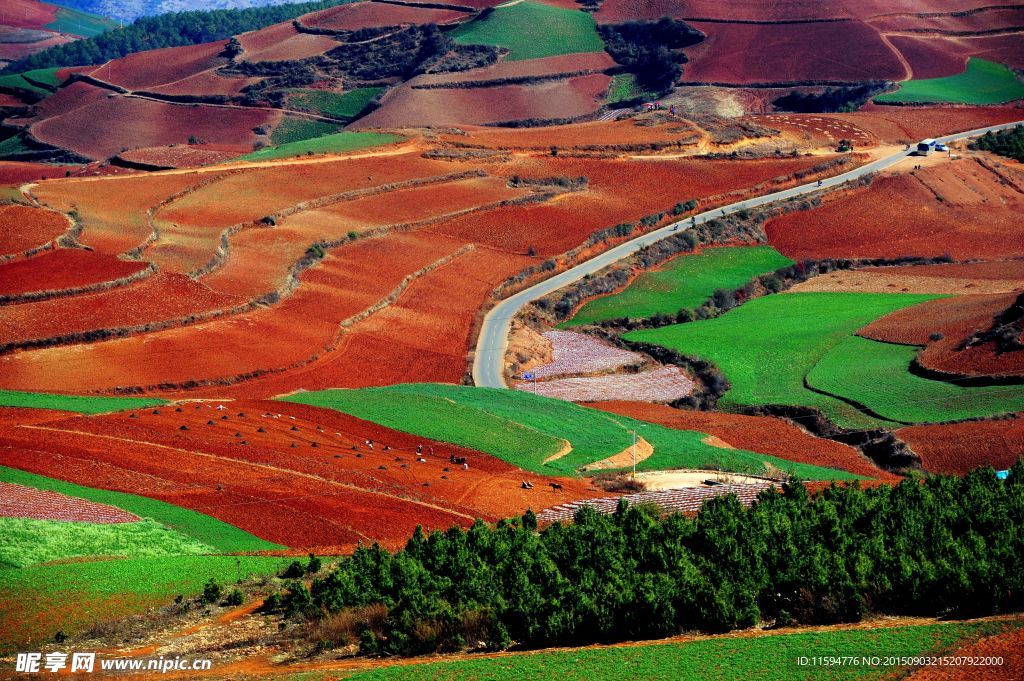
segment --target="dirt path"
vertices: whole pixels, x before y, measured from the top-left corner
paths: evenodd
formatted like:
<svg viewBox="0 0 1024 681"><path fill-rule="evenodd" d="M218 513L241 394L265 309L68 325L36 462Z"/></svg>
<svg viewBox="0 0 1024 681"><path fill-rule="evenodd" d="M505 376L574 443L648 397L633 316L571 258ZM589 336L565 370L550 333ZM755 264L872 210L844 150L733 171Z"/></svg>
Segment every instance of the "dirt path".
<svg viewBox="0 0 1024 681"><path fill-rule="evenodd" d="M630 445L619 453L600 461L589 464L582 469L586 471L625 468L631 466L634 461L634 446ZM654 447L647 441L643 438L638 436L636 440L636 451L635 462L639 463L649 458L654 452Z"/></svg>
<svg viewBox="0 0 1024 681"><path fill-rule="evenodd" d="M904 68L905 74L903 80L911 80L913 77L913 69L906 57L901 53L891 41L888 34L879 31L879 36L883 43L890 49L900 62Z"/></svg>

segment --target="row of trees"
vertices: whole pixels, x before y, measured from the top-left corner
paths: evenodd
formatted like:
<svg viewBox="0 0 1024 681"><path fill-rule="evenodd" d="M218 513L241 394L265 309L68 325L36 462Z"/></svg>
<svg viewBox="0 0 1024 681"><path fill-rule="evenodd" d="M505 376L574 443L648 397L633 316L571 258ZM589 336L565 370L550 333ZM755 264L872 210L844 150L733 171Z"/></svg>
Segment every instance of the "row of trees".
<svg viewBox="0 0 1024 681"><path fill-rule="evenodd" d="M871 97L886 90L889 84L884 81L870 81L862 84L838 87L829 87L819 92L801 92L794 90L788 94L773 101L773 105L779 109L803 113L827 113L855 111L865 104Z"/></svg>
<svg viewBox="0 0 1024 681"><path fill-rule="evenodd" d="M1024 126L1016 126L1007 130L986 133L970 145L972 149L976 149L988 151L1024 162Z"/></svg>
<svg viewBox="0 0 1024 681"><path fill-rule="evenodd" d="M598 28L607 50L616 62L624 66L636 75L638 84L657 93L671 88L682 74L681 64L686 62L686 56L677 50L697 43L704 39L704 34L692 28L684 22L664 16L656 22L632 21L616 24L600 24Z"/></svg>
<svg viewBox="0 0 1024 681"><path fill-rule="evenodd" d="M128 26L107 31L94 37L55 46L11 63L3 72L16 73L39 68L97 64L133 53L142 51L222 40L241 33L258 29L311 12L329 8L351 0L317 0L308 2L241 9L226 9L178 12L140 18Z"/></svg>
<svg viewBox="0 0 1024 681"><path fill-rule="evenodd" d="M943 476L872 488L832 487L812 497L800 483L764 493L753 507L744 509L733 495L711 499L694 519L679 514L661 517L655 509L621 504L614 516L581 509L571 525L555 524L539 532L533 513L490 527L482 523L427 535L418 529L403 550L393 554L378 547L362 547L307 589L301 582L273 601L321 632L347 632L351 639L334 641L322 633L321 647L358 640L364 652L413 653L483 645L491 647L559 645L667 636L683 630L726 631L765 622L779 624L853 622L870 612L915 615L974 616L1024 608L1024 460L1001 482L990 469L978 469L964 478Z"/></svg>

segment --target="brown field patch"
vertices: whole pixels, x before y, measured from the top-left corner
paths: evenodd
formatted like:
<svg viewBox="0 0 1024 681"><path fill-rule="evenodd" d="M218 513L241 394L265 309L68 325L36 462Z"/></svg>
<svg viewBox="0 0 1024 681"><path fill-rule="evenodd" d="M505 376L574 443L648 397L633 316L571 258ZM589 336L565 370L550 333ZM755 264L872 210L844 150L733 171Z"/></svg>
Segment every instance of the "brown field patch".
<svg viewBox="0 0 1024 681"><path fill-rule="evenodd" d="M54 20L57 6L35 0L5 0L3 23L9 26L15 27L40 29Z"/></svg>
<svg viewBox="0 0 1024 681"><path fill-rule="evenodd" d="M709 37L685 51L690 60L684 67L683 80L700 82L751 83L821 80L838 80L899 79L905 74L902 64L871 26L857 21L801 24L760 24L708 23L695 21L689 23ZM751 50L750 45L758 45L757 50Z"/></svg>
<svg viewBox="0 0 1024 681"><path fill-rule="evenodd" d="M234 97L240 95L245 87L254 83L259 82L260 78L252 78L230 77L214 71L203 71L196 74L151 88L146 90L157 93L171 95L190 95Z"/></svg>
<svg viewBox="0 0 1024 681"><path fill-rule="evenodd" d="M443 24L456 22L469 17L467 13L451 9L428 7L416 7L375 2L356 2L341 5L302 16L300 20L308 26L334 30L357 30L363 28L369 28L395 26L410 24Z"/></svg>
<svg viewBox="0 0 1024 681"><path fill-rule="evenodd" d="M12 483L0 482L0 517L108 524L132 522L140 520L137 516L112 506L93 502L47 490L41 490Z"/></svg>
<svg viewBox="0 0 1024 681"><path fill-rule="evenodd" d="M340 44L329 36L301 33L296 30L292 22L288 21L259 30L243 34L237 37L244 51L236 60L241 61L256 62L267 61L299 60L319 55L337 46Z"/></svg>
<svg viewBox="0 0 1024 681"><path fill-rule="evenodd" d="M935 134L949 134L1019 120L1021 116L1020 109L1010 106L974 107L957 106L929 107L888 106L869 104L856 113L834 114L829 117L850 121L880 141L896 143L914 143Z"/></svg>
<svg viewBox="0 0 1024 681"><path fill-rule="evenodd" d="M888 38L907 60L913 71L913 75L916 79L942 77L957 74L964 71L968 57L977 57L1019 68L1024 66L1024 42L1019 32L1015 34L983 36L893 35ZM1018 22L1017 26L1023 26L1024 22Z"/></svg>
<svg viewBox="0 0 1024 681"><path fill-rule="evenodd" d="M352 127L359 129L378 128L439 126L463 124L490 124L534 118L541 119L570 119L589 115L598 109L610 82L610 77L602 74L591 74L561 80L545 81L533 84L453 89L416 89L416 78L384 94L380 107L354 123Z"/></svg>
<svg viewBox="0 0 1024 681"><path fill-rule="evenodd" d="M908 444L919 455L926 470L936 473L963 475L980 466L989 465L998 470L1010 468L1019 458L1024 457L1024 414L1012 419L970 422L941 425L926 425L903 428L896 431L897 436Z"/></svg>
<svg viewBox="0 0 1024 681"><path fill-rule="evenodd" d="M72 150L89 158L101 159L115 155L126 148L164 146L171 144L186 144L191 137L232 147L240 153L250 152L256 140L253 127L271 128L280 116L280 112L251 108L230 108L201 105L179 105L126 96L113 96L104 98L61 115L38 122L32 126L32 133L42 141L55 146Z"/></svg>
<svg viewBox="0 0 1024 681"><path fill-rule="evenodd" d="M227 59L220 56L226 45L226 40L208 43L159 49L133 53L121 58L112 60L97 67L89 73L96 79L121 86L130 90L148 90L169 83L177 81L194 74L227 64Z"/></svg>
<svg viewBox="0 0 1024 681"><path fill-rule="evenodd" d="M1019 213L1020 187L1024 187L1024 173L1008 164L988 161L986 166L972 158L964 158L905 175L881 177L868 187L826 198L821 207L772 219L765 227L770 243L786 255L795 259L833 257L893 258L907 255L934 256L948 254L957 259L985 258L994 259L1024 256L1024 230L1020 229Z"/></svg>
<svg viewBox="0 0 1024 681"><path fill-rule="evenodd" d="M16 205L0 205L0 259L7 255L17 255L44 245L62 235L70 226L68 221L62 214L51 211Z"/></svg>
<svg viewBox="0 0 1024 681"><path fill-rule="evenodd" d="M509 78L521 78L575 73L587 71L602 71L617 65L607 52L588 52L553 56L535 59L499 62L490 66L449 73L426 74L417 79L417 86L423 86L450 83L459 83L483 81L494 81Z"/></svg>
<svg viewBox="0 0 1024 681"><path fill-rule="evenodd" d="M650 125L631 120L589 122L567 125L530 128L465 128L469 136L441 133L440 138L446 142L497 149L549 149L553 146L561 148L586 148L591 147L661 145L689 142L701 132L689 122L680 121Z"/></svg>
<svg viewBox="0 0 1024 681"><path fill-rule="evenodd" d="M693 392L694 382L676 366L664 366L653 370L636 373L614 374L599 376L562 378L538 382L518 382L513 386L519 390L553 398L576 402L588 402L614 400L622 400L642 402L671 402L686 396Z"/></svg>
<svg viewBox="0 0 1024 681"><path fill-rule="evenodd" d="M237 156L235 152L215 149L199 145L177 145L135 149L119 154L119 158L132 163L142 164L159 169L201 167L229 160Z"/></svg>
<svg viewBox="0 0 1024 681"><path fill-rule="evenodd" d="M677 410L668 406L634 402L611 401L594 403L588 406L672 428L703 432L719 437L734 447L775 456L792 461L845 470L858 475L885 481L897 481L898 477L881 470L854 448L829 440L815 437L791 424L777 418L719 413Z"/></svg>
<svg viewBox="0 0 1024 681"><path fill-rule="evenodd" d="M791 288L788 292L844 291L878 293L928 293L958 295L999 294L1024 288L1024 261L994 261L981 263L871 268L848 271L837 271L814 277ZM985 276L999 274L1003 277Z"/></svg>

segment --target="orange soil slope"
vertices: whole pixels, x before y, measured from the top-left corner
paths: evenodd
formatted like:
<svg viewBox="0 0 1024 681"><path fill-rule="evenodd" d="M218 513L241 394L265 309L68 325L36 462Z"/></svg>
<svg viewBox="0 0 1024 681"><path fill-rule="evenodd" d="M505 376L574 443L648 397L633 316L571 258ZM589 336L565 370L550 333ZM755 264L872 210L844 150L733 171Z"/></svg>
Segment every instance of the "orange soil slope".
<svg viewBox="0 0 1024 681"><path fill-rule="evenodd" d="M882 177L866 188L826 198L822 206L810 211L791 214L769 221L765 228L771 244L791 258L858 257L940 256L947 253L958 259L984 258L993 259L1024 256L1024 231L1020 230L1019 208L1024 188L1024 172L1000 161L967 158L905 175Z"/></svg>
<svg viewBox="0 0 1024 681"><path fill-rule="evenodd" d="M238 36L244 52L236 60L253 62L304 59L318 55L338 46L339 43L329 36L300 33L290 21Z"/></svg>
<svg viewBox="0 0 1024 681"><path fill-rule="evenodd" d="M9 255L16 255L43 245L54 240L68 229L69 224L63 215L50 211L15 205L0 205L0 260Z"/></svg>
<svg viewBox="0 0 1024 681"><path fill-rule="evenodd" d="M147 268L145 263L124 261L108 255L76 249L61 249L46 252L29 259L0 264L0 295L17 295L29 292L58 290L90 286L129 276Z"/></svg>
<svg viewBox="0 0 1024 681"><path fill-rule="evenodd" d="M599 402L588 405L603 410L672 428L704 432L717 437L734 447L771 455L792 461L845 470L858 475L885 481L897 481L901 478L880 469L852 447L829 440L815 437L805 431L782 420L768 417L679 410L667 406L636 402Z"/></svg>
<svg viewBox="0 0 1024 681"><path fill-rule="evenodd" d="M920 455L924 468L931 472L962 475L979 466L990 465L998 470L1008 468L1024 455L1024 415L1018 414L1016 419L959 423L955 424L913 426L896 431L898 438L908 443L913 450Z"/></svg>
<svg viewBox="0 0 1024 681"><path fill-rule="evenodd" d="M185 77L226 64L228 59L220 56L226 45L226 40L213 43L166 48L135 53L108 62L95 68L90 75L99 80L121 86L130 90L148 90L167 83L179 80Z"/></svg>

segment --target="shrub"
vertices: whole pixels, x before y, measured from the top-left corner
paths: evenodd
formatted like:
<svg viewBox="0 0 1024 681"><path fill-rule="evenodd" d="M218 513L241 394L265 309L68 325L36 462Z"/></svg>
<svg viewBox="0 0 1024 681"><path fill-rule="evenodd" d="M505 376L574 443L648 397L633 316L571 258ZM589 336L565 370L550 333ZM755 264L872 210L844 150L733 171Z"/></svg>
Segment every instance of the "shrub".
<svg viewBox="0 0 1024 681"><path fill-rule="evenodd" d="M223 589L212 577L204 586L202 594L200 598L201 602L208 604L212 604L218 602L221 598L223 593Z"/></svg>
<svg viewBox="0 0 1024 681"><path fill-rule="evenodd" d="M225 600L225 604L229 606L234 606L236 607L242 605L244 601L244 596L241 590L237 588L232 589Z"/></svg>
<svg viewBox="0 0 1024 681"><path fill-rule="evenodd" d="M300 561L295 560L280 574L281 578L286 579L297 579L301 577L305 574L305 569Z"/></svg>

